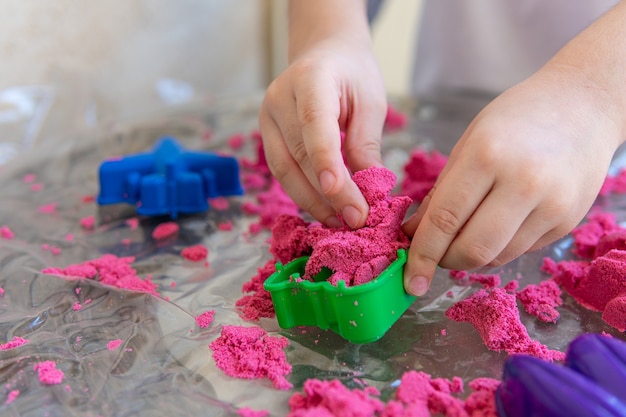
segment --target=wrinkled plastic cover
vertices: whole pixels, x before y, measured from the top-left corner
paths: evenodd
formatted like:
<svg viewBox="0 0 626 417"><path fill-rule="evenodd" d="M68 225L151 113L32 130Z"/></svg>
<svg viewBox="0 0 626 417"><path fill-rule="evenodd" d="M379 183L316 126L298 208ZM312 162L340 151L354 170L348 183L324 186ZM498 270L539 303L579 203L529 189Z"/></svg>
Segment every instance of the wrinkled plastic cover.
<svg viewBox="0 0 626 417"><path fill-rule="evenodd" d="M135 215L132 208L120 206L98 208L95 203L83 203L82 196L98 194L97 166L107 157L146 151L163 135L174 136L188 149L234 152L225 145L230 135L255 131L260 97L224 99L212 104L196 104L166 111L147 120L134 121L43 145L14 160L0 171L0 225L7 225L16 233L13 240L0 240L0 285L6 292L0 300L0 343L20 335L31 342L19 348L0 352L0 415L5 416L203 416L236 415L239 408L265 409L278 416L288 413L287 399L309 378L337 378L350 387L360 387L361 381L379 388L386 399L394 390L401 375L408 370L425 371L436 377L461 376L466 382L478 377L500 378L506 354L488 350L471 324L450 322L443 314L450 305L477 290L479 286L457 286L445 270L439 270L429 294L418 299L380 341L365 345L353 345L331 332L313 328L279 329L274 318L252 323L241 320L234 303L242 296L241 288L269 258L267 232L252 236L247 229L258 218L242 213L241 204L255 195L229 198L230 209L179 218L180 231L176 241L159 244L150 237L154 226L168 218L142 218L134 231L124 221ZM294 385L293 392L277 391L268 380L242 380L229 377L216 368L208 346L224 325L260 325L272 334L282 334L291 340L285 354L294 369L289 378ZM452 97L431 102L400 99L395 105L412 116L407 130L386 134L384 161L401 176L410 148L419 145L448 152L469 121L486 102L483 98ZM83 262L107 253L137 257L133 265L142 277L151 274L162 298L110 288L89 280L73 281L39 273L43 268ZM532 336L552 349L564 350L571 340L584 332L603 331L618 336L596 313L589 312L566 295L558 324L545 324L522 312L522 319ZM500 272L504 283L521 276L520 288L547 278L540 270L543 257L570 258L571 238L567 238L489 273ZM42 386L32 369L34 362L53 359L66 375L62 385ZM180 249L200 242L209 248L209 267L182 260ZM598 204L625 220L625 196L598 199ZM213 324L200 330L193 317L211 308L216 312ZM89 215L96 215L96 230L83 231L78 220ZM44 187L35 193L21 179L31 172ZM40 214L36 208L56 201L56 214ZM20 389L20 397L9 405L3 405L9 390ZM254 159L253 146L247 145L235 154ZM58 256L41 248L42 243L59 247L62 251ZM218 223L232 220L233 231L218 231ZM121 348L110 351L106 343L119 338L123 341ZM81 311L71 308L77 299L83 303ZM69 232L75 240L65 239Z"/></svg>

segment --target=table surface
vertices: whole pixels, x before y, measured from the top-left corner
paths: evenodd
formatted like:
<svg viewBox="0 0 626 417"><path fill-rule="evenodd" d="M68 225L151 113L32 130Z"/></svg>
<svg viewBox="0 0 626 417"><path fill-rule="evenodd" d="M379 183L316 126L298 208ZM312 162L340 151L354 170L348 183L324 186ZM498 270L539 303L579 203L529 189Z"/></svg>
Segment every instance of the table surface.
<svg viewBox="0 0 626 417"><path fill-rule="evenodd" d="M367 345L353 345L331 332L315 328L280 330L274 318L252 323L241 319L234 304L243 295L241 288L269 258L267 231L251 236L247 228L259 219L242 212L241 203L254 200L254 193L229 198L230 208L225 211L214 210L177 219L180 229L177 239L160 245L150 233L165 218L140 218L139 227L133 230L124 221L135 215L131 207L102 207L82 201L84 196L98 193L97 167L104 158L146 151L163 135L175 136L187 149L234 152L224 144L231 135L241 133L248 137L257 127L257 113L260 97L232 98L171 109L150 118L70 137L57 143L46 144L4 167L0 175L1 192L0 223L13 229L16 238L0 241L0 285L6 292L0 300L0 328L5 342L18 335L31 341L18 349L0 351L0 415L5 416L177 416L236 415L239 408L265 409L278 416L288 413L287 399L309 378L339 379L349 387L357 387L356 378L380 389L384 398L391 394L400 376L408 370L422 370L436 377L461 376L466 382L478 377L500 378L506 353L490 351L470 324L452 322L443 315L449 306L480 288L476 285L459 285L440 269L428 294L418 299L381 340ZM408 128L385 135L384 160L400 177L409 152L415 145L448 153L468 122L487 101L479 97L446 97L435 100L398 99L394 104L410 116ZM294 371L288 376L294 391L279 391L267 380L245 380L228 377L216 367L208 346L226 325L263 326L271 335L281 334L291 341L285 353ZM49 266L61 267L100 257L104 253L136 257L133 266L141 277L151 275L162 297L113 289L90 280L67 280L39 272ZM599 314L589 312L565 294L558 324L546 324L522 312L521 317L531 336L552 349L564 350L571 340L581 333L602 331L624 338L603 322ZM570 258L571 237L567 237L540 251L528 254L504 267L483 272L500 274L504 283L520 277L520 287L549 278L539 270L545 255L557 260ZM52 359L66 375L62 385L42 386L33 371L33 363ZM184 247L201 243L209 249L209 267L183 260L179 253ZM625 196L609 196L596 202L625 221ZM194 317L207 310L215 310L215 321L206 329L197 328ZM95 231L82 230L78 220L91 214L97 218ZM34 174L43 189L35 192L22 180L25 174ZM18 399L9 405L1 405L11 389L21 390ZM51 214L38 213L39 206L56 202L56 211ZM234 155L241 157L254 157L251 142ZM109 351L107 342L121 338L123 348ZM234 224L231 231L220 231L217 226L226 219ZM42 249L42 243L62 249L59 255ZM72 308L75 301L83 302L82 310Z"/></svg>

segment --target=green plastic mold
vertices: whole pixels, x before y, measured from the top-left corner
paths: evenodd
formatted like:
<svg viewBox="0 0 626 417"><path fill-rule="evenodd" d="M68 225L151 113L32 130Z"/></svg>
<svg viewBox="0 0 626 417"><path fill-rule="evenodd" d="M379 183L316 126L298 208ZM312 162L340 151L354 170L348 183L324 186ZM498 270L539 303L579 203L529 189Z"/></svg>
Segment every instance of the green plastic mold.
<svg viewBox="0 0 626 417"><path fill-rule="evenodd" d="M330 329L351 342L360 344L369 343L380 339L411 305L416 297L405 292L403 285L403 268L407 258L406 250L400 249L396 260L385 269L378 277L367 283L349 287L341 280L336 287L326 280L333 273L329 270L323 270L315 276L313 281L299 279L304 273L308 256L298 258L284 265L277 263L275 272L264 282L264 288L270 292L279 325L283 328L290 328L298 326L316 326L322 329Z"/></svg>

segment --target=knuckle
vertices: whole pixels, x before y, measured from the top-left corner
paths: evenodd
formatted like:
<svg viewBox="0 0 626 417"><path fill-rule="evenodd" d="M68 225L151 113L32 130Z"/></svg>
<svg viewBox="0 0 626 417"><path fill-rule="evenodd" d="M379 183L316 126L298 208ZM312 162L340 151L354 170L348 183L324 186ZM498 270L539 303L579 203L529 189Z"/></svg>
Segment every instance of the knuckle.
<svg viewBox="0 0 626 417"><path fill-rule="evenodd" d="M465 253L465 262L472 268L483 266L487 265L495 259L498 254L493 251L493 249L485 245L479 244L474 243L467 246Z"/></svg>
<svg viewBox="0 0 626 417"><path fill-rule="evenodd" d="M298 163L301 167L307 162L308 158L308 154L305 145L302 141L297 141L296 143L292 143L290 147L290 151L293 157Z"/></svg>
<svg viewBox="0 0 626 417"><path fill-rule="evenodd" d="M440 231L447 235L455 235L460 229L461 225L461 221L459 217L452 211L448 209L444 208L437 208L430 214L429 219L432 224Z"/></svg>
<svg viewBox="0 0 626 417"><path fill-rule="evenodd" d="M310 124L323 117L323 112L320 107L316 101L308 101L299 107L299 117L302 128Z"/></svg>
<svg viewBox="0 0 626 417"><path fill-rule="evenodd" d="M336 214L334 210L320 198L317 198L306 201L301 208L312 215L315 218L321 221L330 216Z"/></svg>
<svg viewBox="0 0 626 417"><path fill-rule="evenodd" d="M279 183L283 184L292 171L292 165L286 161L280 159L268 158L268 166L272 174L276 179Z"/></svg>
<svg viewBox="0 0 626 417"><path fill-rule="evenodd" d="M478 244L472 244L464 245L462 250L458 250L458 245L455 241L442 260L441 266L448 269L466 270L488 265L494 260L497 255L492 249L484 245Z"/></svg>

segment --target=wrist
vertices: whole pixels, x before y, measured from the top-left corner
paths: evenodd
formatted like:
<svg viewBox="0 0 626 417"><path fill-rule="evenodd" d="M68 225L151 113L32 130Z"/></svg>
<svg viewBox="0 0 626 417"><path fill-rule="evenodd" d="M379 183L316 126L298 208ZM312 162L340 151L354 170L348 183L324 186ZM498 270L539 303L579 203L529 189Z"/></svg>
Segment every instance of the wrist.
<svg viewBox="0 0 626 417"><path fill-rule="evenodd" d="M342 39L346 42L355 45L363 45L371 48L371 43L367 15L367 0L291 0L289 4L289 49L288 54L289 62L293 62L302 53L313 47L330 39Z"/></svg>

